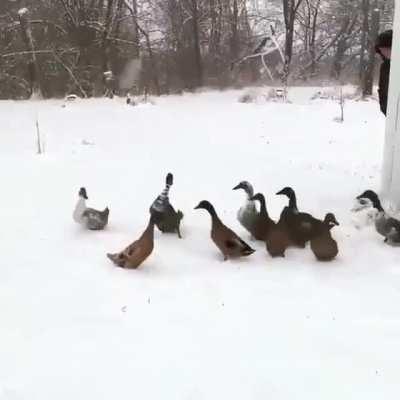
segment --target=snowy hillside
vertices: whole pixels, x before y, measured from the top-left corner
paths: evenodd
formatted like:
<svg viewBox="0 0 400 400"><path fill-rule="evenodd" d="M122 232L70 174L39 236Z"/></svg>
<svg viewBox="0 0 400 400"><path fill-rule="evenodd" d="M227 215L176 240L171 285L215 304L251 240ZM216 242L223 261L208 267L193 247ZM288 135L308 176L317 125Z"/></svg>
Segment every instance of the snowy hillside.
<svg viewBox="0 0 400 400"><path fill-rule="evenodd" d="M127 106L122 99L75 101L62 106L64 101L26 102L1 101L0 176L3 197L1 202L0 335L0 400L107 400L111 399L192 400L295 400L395 399L400 387L398 372L400 321L400 249L387 247L371 227L358 231L352 226L350 212L355 196L367 188L378 189L385 123L375 102L346 102L344 124L333 121L341 113L337 103L326 100L309 101L314 89L292 89L291 103L243 104L237 102L240 92L210 93L157 99L156 105ZM235 218L245 196L231 189L243 179L253 182L256 190L265 193L270 214L276 219L287 201L274 194L288 184L297 190L299 208L321 218L328 211L334 212L341 225L332 232L340 247L340 256L330 264L318 264L310 250L289 249L285 260L270 259L261 243L251 241ZM137 272L115 268L105 254L121 250L141 234L147 223L149 206L164 186L165 173L172 171L176 182L171 190L170 201L184 212L182 240L156 232L154 253ZM213 202L222 220L258 250L248 259L224 262L209 238L210 218L205 212L192 209L204 198ZM109 228L103 232L87 232L73 222L72 215L80 186L86 186L91 207L111 209ZM36 117L45 143L45 155L36 155Z"/></svg>

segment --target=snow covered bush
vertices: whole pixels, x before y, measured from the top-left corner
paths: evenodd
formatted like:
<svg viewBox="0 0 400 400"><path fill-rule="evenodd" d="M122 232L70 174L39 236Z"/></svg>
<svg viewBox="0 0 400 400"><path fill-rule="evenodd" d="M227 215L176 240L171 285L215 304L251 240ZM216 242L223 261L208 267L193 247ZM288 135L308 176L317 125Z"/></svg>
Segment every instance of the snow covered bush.
<svg viewBox="0 0 400 400"><path fill-rule="evenodd" d="M284 102L287 98L287 93L285 93L285 89L281 88L271 88L268 93L268 97L267 97L269 101L282 102Z"/></svg>
<svg viewBox="0 0 400 400"><path fill-rule="evenodd" d="M239 99L238 100L239 103L249 104L253 103L254 104L262 104L266 102L267 100L267 96L266 96L262 93L260 93L255 90L250 90L240 95Z"/></svg>

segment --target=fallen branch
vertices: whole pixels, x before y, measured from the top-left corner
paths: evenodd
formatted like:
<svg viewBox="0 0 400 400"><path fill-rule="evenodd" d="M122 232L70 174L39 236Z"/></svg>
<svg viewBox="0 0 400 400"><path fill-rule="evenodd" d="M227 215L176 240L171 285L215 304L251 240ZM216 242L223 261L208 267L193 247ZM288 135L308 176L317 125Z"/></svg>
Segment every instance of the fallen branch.
<svg viewBox="0 0 400 400"><path fill-rule="evenodd" d="M249 55L246 56L241 58L241 59L236 60L231 63L231 68L232 70L235 65L239 65L249 59L261 57L264 57L269 54L277 50L278 49L274 48L266 51Z"/></svg>
<svg viewBox="0 0 400 400"><path fill-rule="evenodd" d="M23 55L46 54L51 54L54 52L51 50L36 50L32 51L24 51L9 53L0 56L3 58L5 58Z"/></svg>

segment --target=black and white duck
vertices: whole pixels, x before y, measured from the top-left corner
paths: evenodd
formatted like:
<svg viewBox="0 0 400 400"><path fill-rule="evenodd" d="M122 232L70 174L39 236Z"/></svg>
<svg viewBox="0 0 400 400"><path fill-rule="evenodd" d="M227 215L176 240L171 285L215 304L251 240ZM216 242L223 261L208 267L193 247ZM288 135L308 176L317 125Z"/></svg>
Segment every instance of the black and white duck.
<svg viewBox="0 0 400 400"><path fill-rule="evenodd" d="M289 204L283 210L280 218L280 222L286 225L291 240L294 245L304 248L306 244L315 234L314 230L315 224L318 224L319 220L307 213L299 212L297 205L297 200L295 192L291 187L286 187L276 194L278 195L286 195L289 199Z"/></svg>
<svg viewBox="0 0 400 400"><path fill-rule="evenodd" d="M270 232L275 226L275 222L270 218L267 210L265 196L259 192L250 199L252 201L258 201L260 204L260 211L254 219L254 222L251 227L249 227L250 232L255 239L259 240L266 241Z"/></svg>
<svg viewBox="0 0 400 400"><path fill-rule="evenodd" d="M88 208L86 205L86 200L88 200L86 189L83 186L79 191L79 198L74 211L73 216L74 221L81 225L90 230L103 230L107 226L109 217L109 209L108 207L101 211L96 210L92 208Z"/></svg>
<svg viewBox="0 0 400 400"><path fill-rule="evenodd" d="M400 246L400 221L388 215L383 208L379 197L373 190L368 190L363 193L357 197L357 200L367 199L371 201L373 206L377 211L375 218L375 227L377 232L382 235L385 239L385 243L395 246Z"/></svg>
<svg viewBox="0 0 400 400"><path fill-rule="evenodd" d="M249 233L253 235L254 227L258 218L259 214L256 205L255 200L251 200L254 195L254 190L252 185L247 181L243 181L233 188L233 190L243 189L246 195L246 200L242 207L238 211L237 218L240 223Z"/></svg>
<svg viewBox="0 0 400 400"><path fill-rule="evenodd" d="M153 203L150 208L150 214L156 217L156 225L161 232L166 233L177 233L179 238L182 238L180 230L180 224L183 217L183 213L179 210L175 211L174 207L170 204L169 197L169 193L170 189L173 184L173 175L169 172L166 177L166 184L164 189L160 195L156 199Z"/></svg>

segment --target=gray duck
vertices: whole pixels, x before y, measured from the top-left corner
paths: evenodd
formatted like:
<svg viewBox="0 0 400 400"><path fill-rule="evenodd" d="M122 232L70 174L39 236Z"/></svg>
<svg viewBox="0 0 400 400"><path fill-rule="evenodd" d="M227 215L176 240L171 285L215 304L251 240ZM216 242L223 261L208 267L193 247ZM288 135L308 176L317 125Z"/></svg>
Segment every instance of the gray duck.
<svg viewBox="0 0 400 400"><path fill-rule="evenodd" d="M211 238L223 255L225 261L231 258L236 258L252 255L255 251L234 232L231 229L224 225L218 216L212 204L208 201L202 200L194 209L204 209L210 214L212 221L211 234Z"/></svg>
<svg viewBox="0 0 400 400"><path fill-rule="evenodd" d="M166 179L166 185L164 189L160 195L156 199L153 203L150 208L150 214L156 217L157 222L156 225L159 230L164 233L177 233L179 238L182 238L180 230L180 224L183 217L183 213L179 210L175 211L174 207L170 204L169 197L169 193L170 189L173 184L173 175L170 173L168 173Z"/></svg>
<svg viewBox="0 0 400 400"><path fill-rule="evenodd" d="M334 226L340 226L334 214L328 213L325 217L324 221L320 221L320 223L314 226L314 237L310 241L311 249L318 261L330 261L334 259L339 252L337 242L332 238L331 231Z"/></svg>
<svg viewBox="0 0 400 400"><path fill-rule="evenodd" d="M394 218L389 216L383 208L379 197L373 190L368 190L363 193L357 197L358 200L367 199L371 201L373 206L377 211L375 218L375 227L377 232L385 238L384 241L386 243L393 246L400 246L400 221Z"/></svg>
<svg viewBox="0 0 400 400"><path fill-rule="evenodd" d="M88 200L86 189L83 186L79 191L79 198L74 211L73 216L74 221L90 230L103 230L107 226L109 217L109 209L108 207L101 211L96 210L92 208L88 208L86 205L86 200Z"/></svg>

